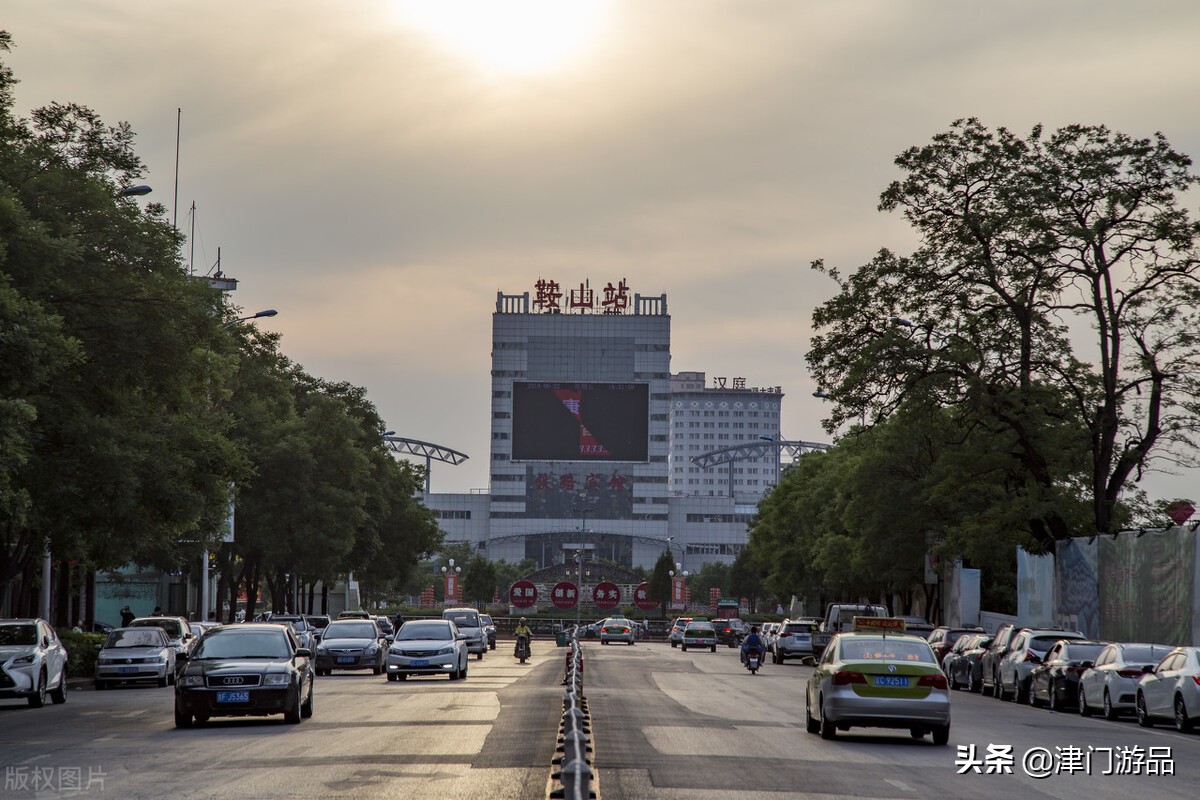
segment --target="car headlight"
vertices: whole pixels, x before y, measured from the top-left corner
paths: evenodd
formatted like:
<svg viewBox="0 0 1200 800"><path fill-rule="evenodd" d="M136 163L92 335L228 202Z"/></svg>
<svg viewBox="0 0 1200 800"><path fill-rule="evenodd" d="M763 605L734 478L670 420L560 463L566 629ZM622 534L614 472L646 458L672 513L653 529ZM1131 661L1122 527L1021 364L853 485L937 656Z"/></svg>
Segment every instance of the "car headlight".
<svg viewBox="0 0 1200 800"><path fill-rule="evenodd" d="M316 649L316 653L322 655L327 652L326 646L322 644L318 644Z"/></svg>
<svg viewBox="0 0 1200 800"><path fill-rule="evenodd" d="M178 685L182 687L191 687L202 686L204 682L203 676L199 675L186 675L178 678Z"/></svg>
<svg viewBox="0 0 1200 800"><path fill-rule="evenodd" d="M33 663L37 657L37 653L32 653L13 659L12 664L15 666L28 665Z"/></svg>
<svg viewBox="0 0 1200 800"><path fill-rule="evenodd" d="M438 655L448 655L454 653L454 646L447 646L438 651Z"/></svg>
<svg viewBox="0 0 1200 800"><path fill-rule="evenodd" d="M364 654L369 656L374 654L378 652L378 644L373 643L364 648Z"/></svg>
<svg viewBox="0 0 1200 800"><path fill-rule="evenodd" d="M263 686L274 686L287 685L290 680L290 676L284 672L264 675Z"/></svg>

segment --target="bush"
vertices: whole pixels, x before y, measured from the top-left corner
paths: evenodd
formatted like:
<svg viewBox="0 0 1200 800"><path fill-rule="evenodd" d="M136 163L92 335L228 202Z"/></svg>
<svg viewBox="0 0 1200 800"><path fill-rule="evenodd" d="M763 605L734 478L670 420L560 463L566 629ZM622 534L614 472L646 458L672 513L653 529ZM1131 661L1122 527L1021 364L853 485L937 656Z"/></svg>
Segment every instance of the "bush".
<svg viewBox="0 0 1200 800"><path fill-rule="evenodd" d="M78 633L68 629L58 629L58 635L68 653L67 673L70 678L90 678L94 677L98 652L95 645L103 644L106 638L106 634L92 633Z"/></svg>

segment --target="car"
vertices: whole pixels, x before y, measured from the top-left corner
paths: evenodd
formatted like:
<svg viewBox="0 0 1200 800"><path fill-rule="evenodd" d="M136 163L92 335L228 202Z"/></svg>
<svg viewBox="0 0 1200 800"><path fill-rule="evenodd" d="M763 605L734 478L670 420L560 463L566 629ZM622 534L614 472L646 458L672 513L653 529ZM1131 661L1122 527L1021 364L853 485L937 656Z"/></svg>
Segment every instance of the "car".
<svg viewBox="0 0 1200 800"><path fill-rule="evenodd" d="M373 616L363 610L346 610L338 613L338 619L356 619L371 620Z"/></svg>
<svg viewBox="0 0 1200 800"><path fill-rule="evenodd" d="M768 647L774 663L779 664L783 663L789 658L813 657L814 653L812 645L811 635L816 623L811 620L789 620L783 621Z"/></svg>
<svg viewBox="0 0 1200 800"><path fill-rule="evenodd" d="M332 621L328 615L306 615L302 615L312 630L312 639L314 644L320 641L324 628Z"/></svg>
<svg viewBox="0 0 1200 800"><path fill-rule="evenodd" d="M270 617L269 624L281 624L290 626L297 638L301 647L313 649L315 645L312 629L303 616L298 614L277 614Z"/></svg>
<svg viewBox="0 0 1200 800"><path fill-rule="evenodd" d="M54 630L45 620L38 618L0 619L0 698L24 698L32 708L44 707L47 696L56 704L65 703L67 696L67 666L68 652Z"/></svg>
<svg viewBox="0 0 1200 800"><path fill-rule="evenodd" d="M1000 663L998 677L999 682L1000 700L1014 699L1019 703L1028 703L1029 676L1035 666L1040 663L1048 650L1061 639L1086 640L1082 633L1053 629L1041 629L1025 628L1018 632L1011 642L1009 648Z"/></svg>
<svg viewBox="0 0 1200 800"><path fill-rule="evenodd" d="M1066 707L1077 708L1079 681L1084 671L1092 666L1095 660L1108 643L1104 642L1071 639L1057 641L1046 653L1041 663L1035 666L1030 673L1028 698L1031 706L1040 706L1044 700L1052 711L1059 711Z"/></svg>
<svg viewBox="0 0 1200 800"><path fill-rule="evenodd" d="M460 632L468 635L466 640L468 652L476 655L478 660L482 660L488 647L479 613L476 609L467 607L444 609L442 619L453 621Z"/></svg>
<svg viewBox="0 0 1200 800"><path fill-rule="evenodd" d="M946 656L961 637L968 634L983 632L981 628L977 628L938 626L928 636L928 640L939 664L942 664Z"/></svg>
<svg viewBox="0 0 1200 800"><path fill-rule="evenodd" d="M605 645L611 642L624 642L630 645L634 645L635 637L632 625L625 618L609 618L604 621L600 628L599 637L601 644Z"/></svg>
<svg viewBox="0 0 1200 800"><path fill-rule="evenodd" d="M165 631L171 646L175 651L177 662L180 662L179 656L189 654L198 640L192 632L191 625L187 618L175 616L149 616L134 618L127 627L159 627Z"/></svg>
<svg viewBox="0 0 1200 800"><path fill-rule="evenodd" d="M388 649L386 671L388 681L406 680L410 675L432 675L446 673L450 680L461 680L467 677L468 664L467 635L459 631L455 623L449 620L410 620L403 624Z"/></svg>
<svg viewBox="0 0 1200 800"><path fill-rule="evenodd" d="M985 633L978 633L960 640L965 642L960 653L951 661L949 670L945 670L952 690L961 686L971 693L980 693L982 685L982 656L989 648L993 637Z"/></svg>
<svg viewBox="0 0 1200 800"><path fill-rule="evenodd" d="M958 689L953 674L953 668L969 644L973 643L980 634L972 634L965 636L961 636L941 659L941 664L943 671L947 676L951 690ZM935 658L937 653L935 650Z"/></svg>
<svg viewBox="0 0 1200 800"><path fill-rule="evenodd" d="M194 637L197 639L205 633L209 629L217 626L222 623L214 621L193 621L189 623L189 627Z"/></svg>
<svg viewBox="0 0 1200 800"><path fill-rule="evenodd" d="M250 623L219 626L207 632L190 655L184 655L185 664L176 682L174 709L175 727L188 729L194 723L203 724L213 717L264 716L282 713L287 723L297 724L314 713L314 675L310 650L301 647L289 627L275 624Z"/></svg>
<svg viewBox="0 0 1200 800"><path fill-rule="evenodd" d="M905 621L905 629L907 633L927 638L937 628L922 616L908 615L898 617Z"/></svg>
<svg viewBox="0 0 1200 800"><path fill-rule="evenodd" d="M315 649L315 669L317 675L330 675L333 670L355 670L370 669L376 675L382 674L385 668L388 643L373 619L351 618L335 620L326 627L321 640Z"/></svg>
<svg viewBox="0 0 1200 800"><path fill-rule="evenodd" d="M496 650L496 645L497 631L492 616L488 614L480 614L480 619L484 627L484 631L487 641L489 650Z"/></svg>
<svg viewBox="0 0 1200 800"><path fill-rule="evenodd" d="M688 623L692 621L692 617L680 617L675 619L668 637L671 647L677 647L682 641L683 633Z"/></svg>
<svg viewBox="0 0 1200 800"><path fill-rule="evenodd" d="M717 646L717 631L711 623L694 620L688 624L684 630L681 642L681 649L686 652L689 648L707 648L715 653Z"/></svg>
<svg viewBox="0 0 1200 800"><path fill-rule="evenodd" d="M1147 667L1154 666L1172 650L1172 646L1143 643L1113 643L1104 648L1097 656L1093 666L1081 675L1079 690L1079 710L1081 715L1088 716L1099 709L1107 720L1116 720L1121 713L1134 713L1137 686Z"/></svg>
<svg viewBox="0 0 1200 800"><path fill-rule="evenodd" d="M1139 682L1135 698L1135 711L1138 724L1143 727L1151 727L1158 721L1172 720L1177 730L1185 733L1193 731L1196 716L1200 711L1200 647L1175 647L1155 666L1149 667Z"/></svg>
<svg viewBox="0 0 1200 800"><path fill-rule="evenodd" d="M730 648L738 647L749 632L748 628L742 620L734 618L715 618L711 622L717 634L718 641Z"/></svg>
<svg viewBox="0 0 1200 800"><path fill-rule="evenodd" d="M163 629L156 626L115 628L102 644L97 646L98 651L94 676L94 688L101 690L123 682L152 682L161 687L174 683L176 674L176 652Z"/></svg>
<svg viewBox="0 0 1200 800"><path fill-rule="evenodd" d="M980 662L982 688L985 693L989 693L1000 699L999 665L1019 629L1014 624L1003 624L998 628L988 649L981 657Z"/></svg>
<svg viewBox="0 0 1200 800"><path fill-rule="evenodd" d="M769 648L770 643L776 631L778 630L780 623L774 622L761 623L759 632L764 644Z"/></svg>
<svg viewBox="0 0 1200 800"><path fill-rule="evenodd" d="M806 685L805 700L806 731L834 740L838 731L847 731L854 727L907 728L913 738L920 739L931 732L934 745L944 745L948 742L951 722L951 707L948 683L928 642L924 638L901 633L854 631L835 634L825 649Z"/></svg>

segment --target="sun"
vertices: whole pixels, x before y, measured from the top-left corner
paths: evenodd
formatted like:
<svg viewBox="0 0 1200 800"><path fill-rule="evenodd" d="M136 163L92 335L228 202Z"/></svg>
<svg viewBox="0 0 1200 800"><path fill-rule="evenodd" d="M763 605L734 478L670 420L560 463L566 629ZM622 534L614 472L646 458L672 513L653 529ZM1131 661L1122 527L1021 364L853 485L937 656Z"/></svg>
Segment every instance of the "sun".
<svg viewBox="0 0 1200 800"><path fill-rule="evenodd" d="M526 74L550 71L564 67L579 56L600 35L610 0L395 0L394 5L401 23L428 36L439 44L475 62L483 69L499 73Z"/></svg>

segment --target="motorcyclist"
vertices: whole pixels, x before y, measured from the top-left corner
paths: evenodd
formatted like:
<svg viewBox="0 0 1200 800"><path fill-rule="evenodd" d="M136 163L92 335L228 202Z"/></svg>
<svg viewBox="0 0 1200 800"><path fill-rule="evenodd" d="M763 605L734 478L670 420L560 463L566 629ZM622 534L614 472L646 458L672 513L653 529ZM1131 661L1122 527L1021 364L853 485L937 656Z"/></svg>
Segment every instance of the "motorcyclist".
<svg viewBox="0 0 1200 800"><path fill-rule="evenodd" d="M514 636L518 641L514 646L514 656L518 656L517 647L519 644L519 638L523 633L526 637L527 643L531 643L533 636L531 629L527 625L527 621L525 617L521 617L518 624L514 630Z"/></svg>
<svg viewBox="0 0 1200 800"><path fill-rule="evenodd" d="M758 632L758 625L753 625L749 634L744 639L741 646L741 660L744 665L750 653L754 652L758 654L760 666L763 662L763 654L765 651L765 646Z"/></svg>

